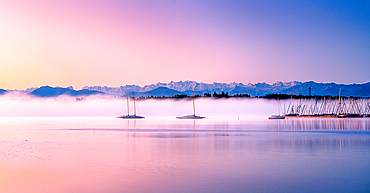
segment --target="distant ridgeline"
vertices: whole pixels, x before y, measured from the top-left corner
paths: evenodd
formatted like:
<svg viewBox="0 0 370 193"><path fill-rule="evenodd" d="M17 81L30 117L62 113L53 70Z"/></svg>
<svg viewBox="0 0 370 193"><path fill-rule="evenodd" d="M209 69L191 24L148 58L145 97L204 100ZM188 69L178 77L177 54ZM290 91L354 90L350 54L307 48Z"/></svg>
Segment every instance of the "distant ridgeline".
<svg viewBox="0 0 370 193"><path fill-rule="evenodd" d="M1 89L0 90L0 95L2 95L8 92L7 90Z"/></svg>
<svg viewBox="0 0 370 193"><path fill-rule="evenodd" d="M150 97L171 97L182 98L186 96L191 96L191 89L194 89L194 95L198 96L217 97L243 96L244 97L251 96L264 97L268 98L275 94L283 94L291 96L292 95L301 97L310 95L309 91L311 87L311 96L339 96L339 90L341 90L340 96L366 97L370 97L370 83L360 84L350 84L350 85L331 83L318 83L311 81L302 83L297 81L289 82L277 82L271 85L266 83L249 84L235 83L225 84L227 83L214 83L210 84L202 83L198 83L194 81L187 81L173 82L167 83L160 83L148 85L142 87L134 85L129 85L118 87L104 87L96 86L90 87L86 86L83 88L93 91L97 91L120 96L130 95L134 91L136 96L142 96L143 98Z"/></svg>
<svg viewBox="0 0 370 193"><path fill-rule="evenodd" d="M66 88L45 86L38 88L31 88L21 92L27 93L34 96L41 97L56 97L62 95L74 96L107 95L123 97L129 95L130 97L134 93L137 98L184 98L192 96L192 89L194 89L194 97L213 97L217 98L238 97L280 98L310 98L328 96L334 97L339 95L345 97L370 97L370 83L360 84L350 84L350 85L331 83L317 83L312 81L303 83L295 81L291 82L277 82L271 85L266 83L249 84L245 85L241 83L232 83L228 84L224 83L214 83L210 84L202 83L198 83L194 81L187 81L173 82L167 83L160 83L148 85L142 87L134 85L129 85L118 87L95 86L91 87L86 86L81 90L75 90L71 87ZM0 89L0 95L11 91Z"/></svg>
<svg viewBox="0 0 370 193"><path fill-rule="evenodd" d="M98 94L106 94L98 91L82 90L77 91L69 88L53 87L48 86L43 86L31 92L30 94L39 97L56 97L61 95L78 96L86 96Z"/></svg>

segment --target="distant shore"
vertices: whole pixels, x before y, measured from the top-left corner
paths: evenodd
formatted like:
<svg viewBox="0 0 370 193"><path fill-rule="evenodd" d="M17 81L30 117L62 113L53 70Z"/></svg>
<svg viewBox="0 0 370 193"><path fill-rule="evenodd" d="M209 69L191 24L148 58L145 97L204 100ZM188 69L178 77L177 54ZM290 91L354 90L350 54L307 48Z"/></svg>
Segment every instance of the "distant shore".
<svg viewBox="0 0 370 193"><path fill-rule="evenodd" d="M268 94L264 96L257 96L253 97L246 93L244 94L239 94L229 95L228 92L216 93L216 92L212 94L208 93L204 93L203 95L195 94L193 98L217 98L215 99L222 98L253 98L274 99L319 99L323 98L330 99L338 99L339 97L344 98L349 98L360 99L358 98L365 99L369 99L370 97L360 97L348 96L344 96L318 95L306 96L308 95L299 95L279 94ZM185 94L180 94L182 95L166 96L141 96L136 99L177 99L192 98L193 96L190 96Z"/></svg>

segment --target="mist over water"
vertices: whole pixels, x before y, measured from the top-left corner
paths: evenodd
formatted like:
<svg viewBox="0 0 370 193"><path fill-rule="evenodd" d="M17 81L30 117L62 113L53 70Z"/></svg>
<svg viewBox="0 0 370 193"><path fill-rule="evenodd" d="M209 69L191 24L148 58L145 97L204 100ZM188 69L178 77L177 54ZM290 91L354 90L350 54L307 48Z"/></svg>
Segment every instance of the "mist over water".
<svg viewBox="0 0 370 193"><path fill-rule="evenodd" d="M78 101L76 97L61 96L54 98L42 98L32 97L25 95L20 96L8 95L0 96L0 116L5 117L112 117L127 114L127 102L126 98L122 98L88 97ZM259 99L249 98L222 98L218 99L210 98L195 98L196 114L207 117L218 116L232 116L237 117L254 116L267 116L278 113L277 104L276 100ZM177 116L193 114L193 105L190 97L185 99L137 99L135 103L137 115L148 117L169 116ZM132 99L129 100L130 115L134 113L134 103Z"/></svg>
<svg viewBox="0 0 370 193"><path fill-rule="evenodd" d="M174 117L193 113L192 99L154 99L136 100L137 114L147 117L145 119L133 120L116 119L118 115L127 114L126 98L107 98L97 96L81 99L63 96L55 98L35 98L24 95L3 95L0 100L0 192L16 193L21 192L48 192L52 193L71 192L81 193L90 192L107 192L111 193L128 192L173 192L177 193L188 192L340 192L369 192L370 118L348 119L289 118L282 120L268 120L268 116L278 113L278 101L252 98L199 98L195 100L196 114L208 117L200 120L179 120ZM130 114L133 114L133 100L130 100ZM291 101L280 100L280 107Z"/></svg>
<svg viewBox="0 0 370 193"><path fill-rule="evenodd" d="M0 124L0 185L0 192L14 193L23 192L77 193L96 192L118 193L123 192L173 192L177 193L188 192L323 192L369 192L370 146L369 119L298 119L276 120L243 119L237 120L208 118L200 120L179 120L162 117L139 120L124 120L111 117L0 117Z"/></svg>

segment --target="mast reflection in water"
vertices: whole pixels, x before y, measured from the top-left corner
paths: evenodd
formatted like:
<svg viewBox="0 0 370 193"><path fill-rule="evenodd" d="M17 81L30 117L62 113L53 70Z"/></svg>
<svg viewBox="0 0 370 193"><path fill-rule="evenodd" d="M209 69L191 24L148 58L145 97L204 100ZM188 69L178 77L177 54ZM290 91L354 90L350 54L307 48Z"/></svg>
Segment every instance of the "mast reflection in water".
<svg viewBox="0 0 370 193"><path fill-rule="evenodd" d="M19 192L46 192L55 193L74 192L78 193L91 192L95 193L100 192L114 193L123 192L255 192L369 192L370 176L370 119L336 119L308 119L268 120L264 117L257 119L208 117L201 120L177 120L173 118L152 118L137 120L125 120L113 118L95 118L0 118L0 192L14 193Z"/></svg>

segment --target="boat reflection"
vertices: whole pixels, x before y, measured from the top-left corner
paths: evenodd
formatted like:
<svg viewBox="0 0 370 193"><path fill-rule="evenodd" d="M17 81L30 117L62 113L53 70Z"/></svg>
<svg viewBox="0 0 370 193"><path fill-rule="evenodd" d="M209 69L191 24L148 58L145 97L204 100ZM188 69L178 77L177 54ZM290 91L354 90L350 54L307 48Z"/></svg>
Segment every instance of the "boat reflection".
<svg viewBox="0 0 370 193"><path fill-rule="evenodd" d="M370 121L366 119L353 119L347 118L337 119L333 119L327 118L329 119L290 119L282 121L277 123L277 130L294 131L320 130L370 130Z"/></svg>

